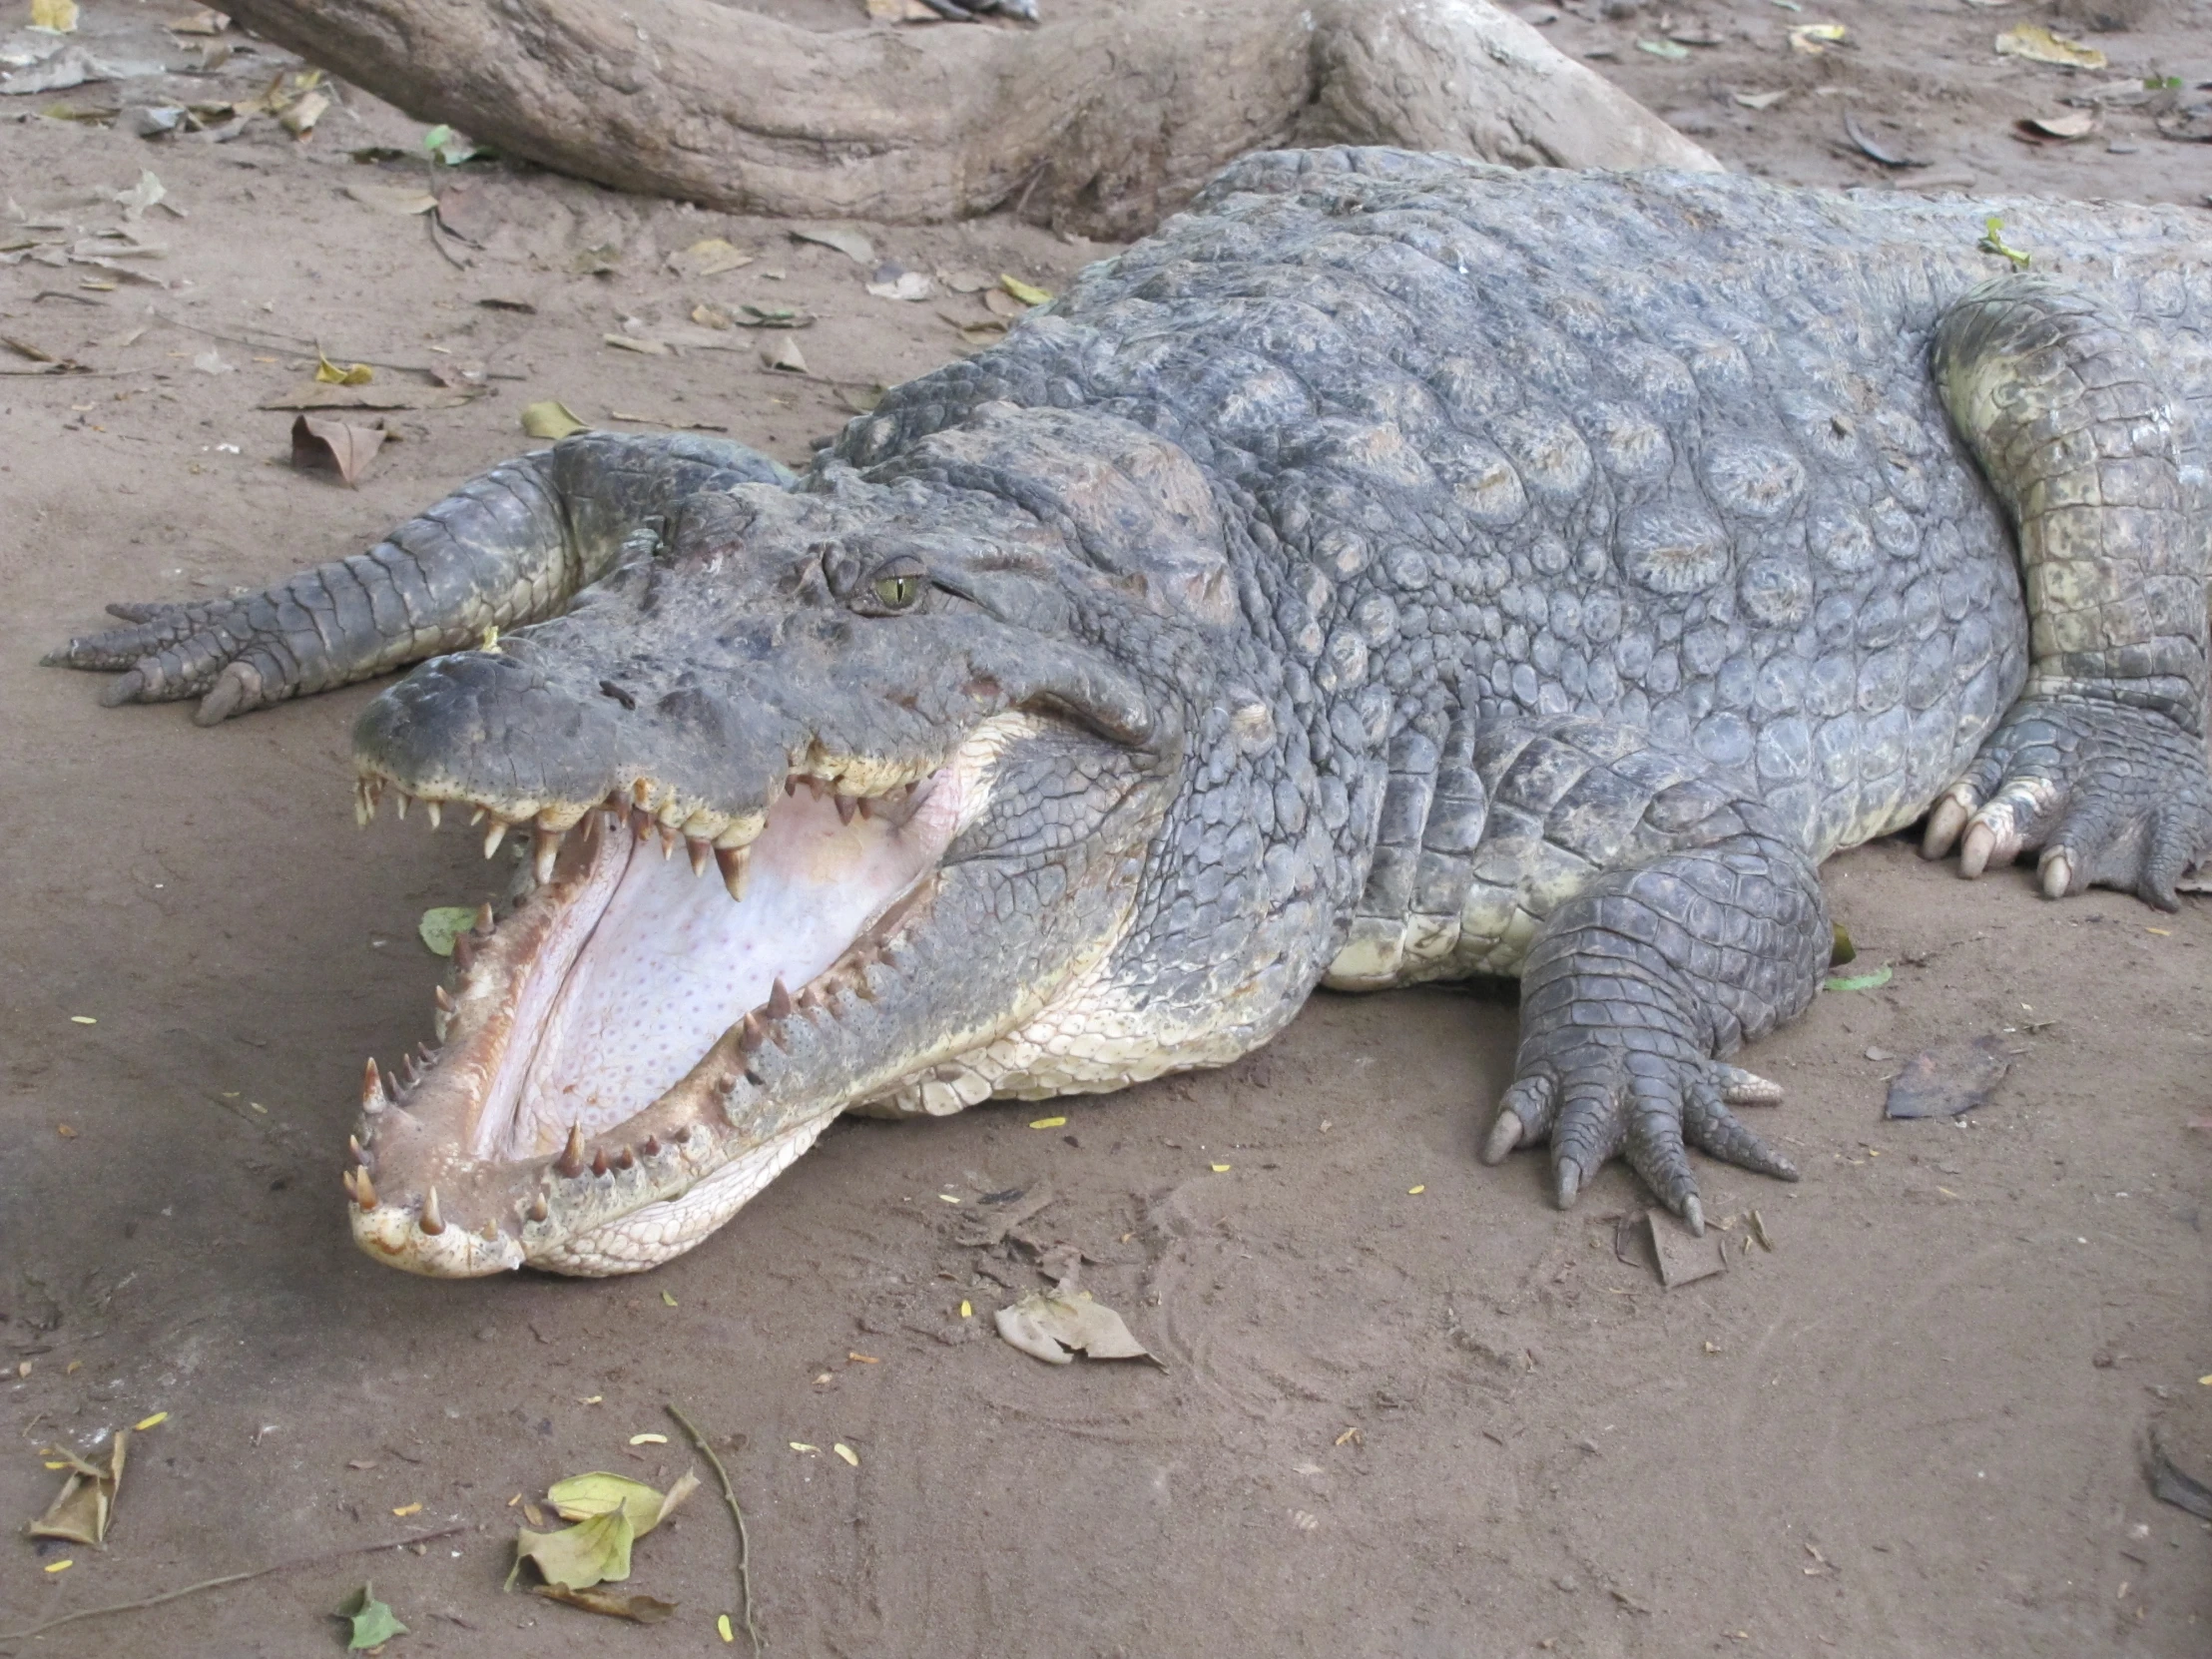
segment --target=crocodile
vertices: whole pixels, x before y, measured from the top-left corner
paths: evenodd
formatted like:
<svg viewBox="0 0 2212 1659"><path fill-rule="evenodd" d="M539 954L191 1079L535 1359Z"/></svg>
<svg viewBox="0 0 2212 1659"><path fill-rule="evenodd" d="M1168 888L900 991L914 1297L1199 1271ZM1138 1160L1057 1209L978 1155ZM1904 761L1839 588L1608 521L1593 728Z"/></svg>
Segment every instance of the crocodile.
<svg viewBox="0 0 2212 1659"><path fill-rule="evenodd" d="M1730 1057L1810 1006L1833 956L1820 861L1926 819L1922 850L1972 877L2030 851L2047 897L2105 883L2164 907L2212 838L2206 732L2212 266L2204 216L2183 209L1814 193L1729 176L1512 172L1429 154L1337 149L1246 157L1153 236L1092 267L995 345L892 389L796 476L736 442L586 432L497 467L371 549L235 600L134 606L48 660L113 672L107 703L199 697L203 723L422 661L357 719L358 809L467 813L515 862L511 894L459 939L428 1043L389 1077L370 1060L343 1184L355 1237L378 1259L427 1275L631 1273L697 1245L847 1110L914 1116L1121 1085L1246 1054L1284 1026L1312 992L1496 974L1521 980L1519 1048L1481 1156L1548 1144L1550 1193L1563 1208L1617 1155L1693 1229L1704 1223L1690 1150L1794 1180L1737 1111L1781 1094Z"/></svg>

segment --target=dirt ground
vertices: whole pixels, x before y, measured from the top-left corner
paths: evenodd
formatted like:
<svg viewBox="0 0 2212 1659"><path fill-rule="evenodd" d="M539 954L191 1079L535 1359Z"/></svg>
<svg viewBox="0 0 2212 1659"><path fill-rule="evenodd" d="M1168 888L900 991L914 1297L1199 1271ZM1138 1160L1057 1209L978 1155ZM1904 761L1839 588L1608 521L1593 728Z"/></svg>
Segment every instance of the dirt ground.
<svg viewBox="0 0 2212 1659"><path fill-rule="evenodd" d="M0 101L0 246L33 256L0 270L0 831L17 850L0 865L0 1521L27 1520L55 1489L37 1450L168 1413L137 1441L109 1546L0 1547L0 1631L238 1571L452 1525L424 1549L341 1557L0 1647L0 1653L248 1656L334 1651L333 1607L367 1579L412 1628L391 1652L477 1656L725 1651L714 1618L735 1608L732 1526L710 1491L639 1547L634 1586L681 1604L651 1631L500 1591L524 1494L593 1467L667 1481L693 1460L663 1408L677 1402L715 1437L750 1513L761 1625L781 1655L1963 1655L2204 1654L2212 1611L2212 1528L2151 1498L2142 1469L2153 1432L2200 1474L2212 1469L2212 1290L2206 1227L2212 918L2199 899L2171 918L2107 892L2050 905L2013 873L1966 885L1891 841L1837 859L1828 889L1883 988L1832 994L1752 1057L1791 1092L1768 1126L1806 1171L1794 1188L1704 1164L1731 1271L1669 1292L1615 1252L1615 1220L1642 1197L1618 1167L1562 1216L1531 1157L1488 1171L1472 1155L1512 1053L1510 990L1321 997L1271 1049L1232 1068L1068 1104L1064 1129L1032 1130L1033 1108L984 1108L943 1123L844 1125L704 1248L641 1280L421 1283L373 1265L347 1242L337 1177L362 1059L427 1037L436 965L413 935L419 912L495 885L465 836L351 824L347 728L373 686L197 731L178 708L101 710L93 680L33 666L111 600L207 594L348 550L525 442L517 410L556 397L593 423L701 422L798 463L858 397L959 352L979 298L878 299L846 256L750 223L499 167L467 169L462 243L346 193L419 186L419 167L352 163L355 148L417 145L421 126L345 90L304 143L264 119L223 143L26 113L250 97L283 64L264 49L209 75ZM1729 158L1782 180L1889 187L1880 167L1839 150L1842 114L1983 190L2202 200L2212 147L2164 141L2127 109L2082 144L2032 149L2007 129L2090 81L1989 53L2028 6L1742 0L1680 11L1672 31L1715 38L1678 63L1637 50L1662 20L1561 17L1547 27ZM989 1336L989 1313L1038 1281L1025 1257L953 1242L984 1196L1051 1183L1032 1233L1088 1253L1087 1282L1165 1362L1045 1368ZM260 406L307 377L316 345L426 400L432 364L483 390L458 406L403 409L357 492L285 465L290 414ZM870 229L877 253L920 271L1002 271L1053 288L1099 250L989 221L949 230ZM1924 1044L2000 1034L2013 1064L1993 1103L1957 1123L1884 1123L1884 1079ZM700 304L804 307L807 377L761 367L757 334L655 356L605 345L609 333L659 339ZM2132 32L2089 36L2122 72L2212 80L2212 10L2165 4ZM83 33L101 51L187 62L150 7L92 0ZM48 265L44 249L120 250L118 193L146 168L169 192L134 228L166 255ZM688 280L665 256L718 235L757 256L740 271ZM1855 43L1814 59L1788 50L1785 27L1835 17ZM41 376L24 346L90 370ZM1760 113L1732 93L1791 88Z"/></svg>

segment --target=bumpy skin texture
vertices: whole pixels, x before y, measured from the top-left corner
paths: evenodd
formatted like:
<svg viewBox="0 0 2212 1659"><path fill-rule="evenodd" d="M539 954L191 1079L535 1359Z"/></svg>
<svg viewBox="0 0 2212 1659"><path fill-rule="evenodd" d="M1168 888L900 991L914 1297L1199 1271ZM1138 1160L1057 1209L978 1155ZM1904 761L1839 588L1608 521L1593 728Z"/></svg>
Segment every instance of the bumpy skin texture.
<svg viewBox="0 0 2212 1659"><path fill-rule="evenodd" d="M1828 960L1819 860L1929 813L1932 854L1963 836L1967 873L2038 846L2053 896L2105 881L2170 905L2175 874L2212 844L2204 741L2212 277L2202 218L2178 210L1833 197L1729 178L1508 172L1397 151L1327 151L1251 157L1151 239L1098 266L999 346L892 390L791 497L792 538L918 546L940 516L980 570L993 546L1042 537L1131 600L1022 611L1040 643L1118 664L1146 709L1173 712L1175 782L1079 1025L1123 1044L1089 1072L1059 1064L1035 1028L1004 1031L963 1057L971 1093L1044 1094L1230 1058L1279 1029L1317 982L1355 989L1481 972L1524 976L1524 1039L1487 1152L1548 1138L1561 1203L1617 1152L1695 1223L1688 1145L1787 1175L1729 1111L1779 1092L1721 1060L1808 1005ZM701 590L688 610L594 621L591 608L545 632L543 674L565 685L650 650L665 679L742 605ZM1976 247L1993 212L2033 275ZM131 647L94 641L71 660L122 667ZM1019 937L1043 891L993 917Z"/></svg>

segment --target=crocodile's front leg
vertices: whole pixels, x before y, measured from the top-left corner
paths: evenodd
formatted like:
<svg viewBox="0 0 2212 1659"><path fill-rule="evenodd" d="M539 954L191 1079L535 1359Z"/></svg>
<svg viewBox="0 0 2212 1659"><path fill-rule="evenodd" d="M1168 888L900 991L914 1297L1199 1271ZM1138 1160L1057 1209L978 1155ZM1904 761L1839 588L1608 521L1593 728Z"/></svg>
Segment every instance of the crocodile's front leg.
<svg viewBox="0 0 2212 1659"><path fill-rule="evenodd" d="M790 483L790 472L742 445L709 439L584 434L493 468L361 554L335 560L244 597L189 603L110 605L126 625L72 641L45 659L48 664L122 673L101 694L106 705L202 698L195 719L205 726L290 698L326 690L480 642L488 629L508 629L557 615L580 590L607 574L630 532L670 516L686 496L743 482Z"/></svg>
<svg viewBox="0 0 2212 1659"><path fill-rule="evenodd" d="M1802 1011L1816 995L1834 940L1812 858L1762 805L1755 782L1626 726L1581 717L1456 723L1433 761L1435 788L1424 815L1384 810L1385 848L1334 983L1388 983L1381 973L1363 980L1345 969L1386 960L1399 978L1516 971L1522 979L1522 1035L1514 1073L1483 1151L1496 1164L1517 1146L1549 1140L1556 1198L1568 1206L1608 1159L1624 1155L1663 1202L1693 1224L1703 1224L1688 1147L1785 1179L1796 1172L1738 1121L1730 1106L1778 1102L1780 1088L1726 1063L1726 1056ZM1385 908L1401 917L1403 952L1378 948Z"/></svg>

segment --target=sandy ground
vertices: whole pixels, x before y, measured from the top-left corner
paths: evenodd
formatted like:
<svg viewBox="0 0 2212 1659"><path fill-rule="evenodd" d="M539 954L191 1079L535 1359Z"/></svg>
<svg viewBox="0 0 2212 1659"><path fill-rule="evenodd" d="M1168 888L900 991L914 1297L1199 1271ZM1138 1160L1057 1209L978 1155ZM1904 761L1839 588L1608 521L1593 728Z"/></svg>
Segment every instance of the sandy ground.
<svg viewBox="0 0 2212 1659"><path fill-rule="evenodd" d="M423 908L484 895L494 880L462 836L350 824L346 731L371 687L197 731L179 709L100 710L94 681L32 665L110 599L211 593L352 548L523 442L517 409L556 396L593 422L700 421L799 462L859 392L957 352L976 298L874 299L845 256L753 224L493 167L471 173L476 251L345 194L421 175L346 157L420 128L348 92L304 144L264 122L227 144L29 117L0 102L0 187L69 245L121 220L110 195L154 168L185 217L147 214L149 287L90 265L0 267L0 334L92 371L39 377L21 351L0 352L0 834L15 850L0 866L0 1519L30 1518L55 1486L36 1451L167 1412L137 1446L109 1547L0 1547L0 1630L273 1562L452 1524L427 1548L329 1561L0 1648L28 1654L290 1655L335 1650L329 1611L366 1578L413 1629L393 1651L479 1655L723 1651L713 1619L735 1606L730 1521L706 1495L639 1547L634 1585L682 1605L650 1632L501 1592L522 1493L601 1466L666 1481L693 1461L662 1409L679 1402L721 1445L751 1514L761 1623L782 1655L2202 1655L2212 1614L2212 1534L2149 1496L2142 1467L2153 1431L2200 1472L2212 1467L2212 1287L2204 1227L2212 914L2160 915L2112 893L2046 904L2010 873L1968 886L1890 842L1836 860L1829 891L1886 988L1832 995L1753 1057L1792 1092L1769 1126L1807 1172L1794 1188L1706 1165L1707 1213L1728 1219L1728 1274L1670 1291L1614 1252L1614 1223L1641 1195L1616 1168L1567 1216L1548 1207L1535 1159L1486 1171L1472 1152L1512 1050L1510 990L1320 998L1273 1048L1231 1069L1070 1104L1063 1130L1016 1106L936 1124L844 1126L706 1247L644 1280L421 1283L376 1267L346 1242L336 1174L361 1061L427 1036L435 966L412 932ZM1651 17L1551 24L1662 109L1695 114L1731 161L1809 183L1869 182L1879 170L1835 150L1843 107L1990 189L2197 199L2212 186L2212 147L2164 142L2130 113L2081 146L2032 150L2005 131L2079 82L1987 53L2009 11L1844 0L1857 50L1795 58L1773 4L1698 9L1717 44L1678 64L1637 52ZM990 1311L1038 1281L1026 1256L953 1242L985 1194L1056 1192L1029 1232L1088 1253L1087 1281L1167 1363L1048 1369L987 1336ZM285 467L287 415L258 406L305 377L314 344L426 395L425 365L481 365L486 390L458 407L405 410L357 492ZM1998 1033L2014 1062L1993 1103L1956 1125L1882 1122L1887 1056ZM878 252L922 271L982 268L1054 286L1097 251L999 222L873 233ZM631 317L649 334L703 303L804 306L807 378L761 368L754 346L642 356L601 342ZM2205 78L2206 9L2171 6L2102 44L2117 68ZM185 61L138 7L100 0L87 36ZM742 271L686 281L663 257L717 235L759 256ZM244 97L279 66L266 51L164 96ZM1726 98L1788 85L1794 97L1756 116ZM112 86L28 101L113 108Z"/></svg>

